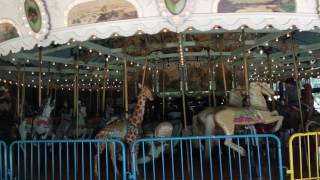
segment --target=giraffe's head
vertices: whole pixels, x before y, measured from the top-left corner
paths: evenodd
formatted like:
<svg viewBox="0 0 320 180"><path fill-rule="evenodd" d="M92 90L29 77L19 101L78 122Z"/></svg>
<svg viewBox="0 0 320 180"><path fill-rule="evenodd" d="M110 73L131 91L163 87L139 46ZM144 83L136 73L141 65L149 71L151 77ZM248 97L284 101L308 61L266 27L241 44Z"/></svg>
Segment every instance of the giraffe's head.
<svg viewBox="0 0 320 180"><path fill-rule="evenodd" d="M138 85L140 89L140 95L144 96L146 98L150 101L153 101L154 100L154 96L151 90L147 86L143 86L139 83Z"/></svg>

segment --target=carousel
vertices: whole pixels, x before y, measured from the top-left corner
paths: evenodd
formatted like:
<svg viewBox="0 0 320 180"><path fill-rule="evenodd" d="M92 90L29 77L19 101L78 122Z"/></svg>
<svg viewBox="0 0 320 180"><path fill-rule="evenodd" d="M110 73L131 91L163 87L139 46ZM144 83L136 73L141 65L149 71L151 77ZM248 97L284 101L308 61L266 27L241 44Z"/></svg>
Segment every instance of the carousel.
<svg viewBox="0 0 320 180"><path fill-rule="evenodd" d="M292 179L309 175L309 179L315 177L319 178L320 155L318 147L318 136L299 139L296 143L288 139L292 134L320 131L320 119L318 113L320 109L320 24L318 0L263 0L242 1L236 0L35 0L15 0L11 2L0 0L0 111L1 123L0 136L10 149L10 173L1 167L1 175L29 179L47 177L54 180L54 167L59 166L60 177L69 179L69 170L74 172L70 177L86 179L93 176L119 179L250 179L254 178L283 179L283 169L287 168ZM42 162L39 158L48 154L52 162L49 168L53 172L41 171ZM306 169L294 166L291 157L286 157L288 152L292 155L299 153L300 163L306 163ZM73 157L72 167L61 162L62 157L69 159L69 155ZM38 165L27 166L26 162L38 157ZM210 159L210 171L205 165L202 159ZM260 162L260 158L255 157L258 153L269 158ZM102 143L98 145L84 147L83 143ZM176 154L183 165L174 164ZM107 163L103 167L108 170L102 172L102 156ZM219 159L211 160L214 153L219 154ZM67 143L74 143L70 154ZM256 139L260 137L266 138L267 143ZM90 165L84 163L84 158L89 158ZM128 152L121 152L122 143ZM200 160L191 153L200 153ZM242 142L242 137L253 138ZM77 166L76 157L82 158ZM243 157L249 157L249 161L242 161ZM60 161L54 164L55 155ZM126 170L126 166L131 168L130 174ZM171 167L164 165L167 160ZM272 137L278 138L270 143ZM223 166L223 161L229 162ZM266 137L260 134L271 135Z"/></svg>

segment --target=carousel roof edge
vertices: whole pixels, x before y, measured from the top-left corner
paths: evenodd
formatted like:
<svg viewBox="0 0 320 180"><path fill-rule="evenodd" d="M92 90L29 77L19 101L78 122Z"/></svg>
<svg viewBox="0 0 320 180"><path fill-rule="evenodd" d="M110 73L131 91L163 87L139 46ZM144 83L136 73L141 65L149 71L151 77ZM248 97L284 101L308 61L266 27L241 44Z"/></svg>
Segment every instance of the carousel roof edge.
<svg viewBox="0 0 320 180"><path fill-rule="evenodd" d="M204 32L218 29L227 31L239 29L244 26L252 30L259 30L268 28L272 28L276 30L286 30L294 28L304 31L318 31L318 27L320 27L320 19L318 14L304 13L226 13L202 14L193 14L187 17L186 16L156 17L141 17L136 19L112 21L90 24L74 26L51 28L49 27L45 35L43 32L30 34L26 33L21 34L21 36L0 43L0 55L6 56L10 53L16 53L22 50L30 50L37 46L46 47L53 43L56 44L64 44L70 42L80 42L95 38L103 39L118 36L128 37L140 33L151 34L155 34L165 29L169 31L177 32L178 33L192 30Z"/></svg>

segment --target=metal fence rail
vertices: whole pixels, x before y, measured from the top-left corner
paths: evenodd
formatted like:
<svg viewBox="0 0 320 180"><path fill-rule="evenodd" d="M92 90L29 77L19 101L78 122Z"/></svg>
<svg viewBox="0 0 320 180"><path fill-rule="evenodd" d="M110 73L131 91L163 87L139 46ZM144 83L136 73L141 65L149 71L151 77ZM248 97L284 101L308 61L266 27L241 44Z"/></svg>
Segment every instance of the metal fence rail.
<svg viewBox="0 0 320 180"><path fill-rule="evenodd" d="M290 137L289 144L289 152L290 168L287 172L290 174L291 180L299 179L300 180L316 180L320 179L320 174L319 170L320 165L320 161L319 157L320 157L319 151L320 139L320 132L309 132L307 133L301 133L295 134Z"/></svg>
<svg viewBox="0 0 320 180"><path fill-rule="evenodd" d="M125 146L121 141L113 140L59 140L55 141L19 141L13 142L10 146L10 166L11 172L10 174L11 180L54 180L58 179L60 180L64 179L68 180L75 179L73 180L96 179L126 179L126 164L125 151ZM102 149L107 149L101 153L97 153ZM121 161L111 161L112 158L120 160ZM117 174L115 166L120 171ZM97 169L97 173L95 173L95 166Z"/></svg>
<svg viewBox="0 0 320 180"><path fill-rule="evenodd" d="M227 179L278 179L283 180L281 145L277 136L270 135L236 135L232 136L220 136L198 137L159 138L145 139L140 139L134 143L131 150L132 162L138 164L138 169L133 165L133 177L136 179L153 180L160 179L164 180L169 179L220 179L222 180ZM229 138L237 145L238 149L244 148L246 152L246 156L242 156L237 152L232 150L231 146L224 146L224 140ZM209 153L205 156L204 149L205 140L209 145ZM255 146L252 142L257 142ZM197 145L199 148L195 148Z"/></svg>

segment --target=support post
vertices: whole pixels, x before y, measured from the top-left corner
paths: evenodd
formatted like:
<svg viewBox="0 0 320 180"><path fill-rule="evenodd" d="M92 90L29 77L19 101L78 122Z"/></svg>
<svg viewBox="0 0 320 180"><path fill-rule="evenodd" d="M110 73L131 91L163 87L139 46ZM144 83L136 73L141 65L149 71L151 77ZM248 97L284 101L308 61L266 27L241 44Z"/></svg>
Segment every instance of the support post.
<svg viewBox="0 0 320 180"><path fill-rule="evenodd" d="M268 70L269 74L268 75L270 86L270 87L273 91L273 87L272 74L272 60L270 58L270 54L269 52L265 53L267 54ZM275 101L273 96L272 98L272 108L274 111L275 107Z"/></svg>
<svg viewBox="0 0 320 180"><path fill-rule="evenodd" d="M293 34L291 36L291 49L293 57L294 71L294 77L296 81L296 86L298 99L300 115L300 122L301 120L300 130L303 134L304 131L304 124L302 111L301 100L301 94L300 83L297 64L297 59L296 50L293 43L294 43Z"/></svg>
<svg viewBox="0 0 320 180"><path fill-rule="evenodd" d="M127 67L127 61L126 56L123 61L124 67L124 84L123 82L124 88L124 97L125 103L124 101L125 105L125 118L128 119L128 81L127 74L128 76Z"/></svg>
<svg viewBox="0 0 320 180"><path fill-rule="evenodd" d="M20 77L21 79L20 65L18 68L17 81L18 85L17 83L17 106L16 113L19 118L20 112L20 96L21 92L20 91L21 81Z"/></svg>
<svg viewBox="0 0 320 180"><path fill-rule="evenodd" d="M42 84L42 49L40 46L39 51L39 67L38 82L38 107L42 106L41 105L42 97L42 92L41 88Z"/></svg>
<svg viewBox="0 0 320 180"><path fill-rule="evenodd" d="M24 66L24 70L22 76L22 90L21 105L19 115L21 121L22 119L24 114L24 110L25 96L25 86L26 88L25 79L25 64Z"/></svg>
<svg viewBox="0 0 320 180"><path fill-rule="evenodd" d="M102 97L102 112L106 112L106 105L105 101L106 95L106 85L107 71L107 63L105 63L104 73L103 80L103 90L102 94L103 92Z"/></svg>
<svg viewBox="0 0 320 180"><path fill-rule="evenodd" d="M79 91L78 87L79 77L78 78L79 74L79 66L77 61L75 62L75 66L74 83L74 109L76 120L76 136L78 137L79 121L79 107L78 103L79 97ZM75 59L76 61L76 58Z"/></svg>
<svg viewBox="0 0 320 180"><path fill-rule="evenodd" d="M248 69L248 58L245 47L245 32L244 28L242 28L242 32L241 36L242 46L243 64L244 68L244 78L245 84L246 96L249 96L249 86Z"/></svg>
<svg viewBox="0 0 320 180"><path fill-rule="evenodd" d="M212 81L211 85L212 95L213 101L213 105L214 107L218 106L216 104L216 96L215 92L216 88L215 75L215 64L213 63L211 63L212 72L211 73L211 79L212 77L211 83Z"/></svg>

